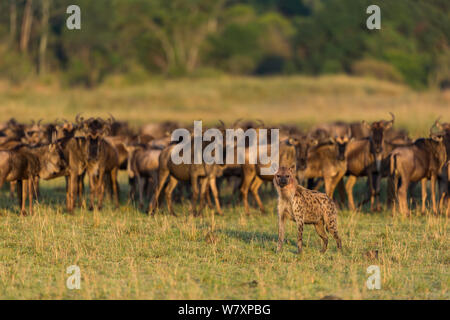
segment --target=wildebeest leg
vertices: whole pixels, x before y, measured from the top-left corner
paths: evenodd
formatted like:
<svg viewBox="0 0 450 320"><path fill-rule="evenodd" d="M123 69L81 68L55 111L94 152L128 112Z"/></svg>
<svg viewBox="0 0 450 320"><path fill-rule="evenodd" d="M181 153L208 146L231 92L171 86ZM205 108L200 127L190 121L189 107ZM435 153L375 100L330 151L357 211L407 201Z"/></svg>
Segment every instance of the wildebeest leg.
<svg viewBox="0 0 450 320"><path fill-rule="evenodd" d="M444 211L445 200L447 199L449 190L448 189L448 184L449 178L448 174L449 168L449 163L448 163L446 164L445 164L440 175L440 179L439 177L438 182L439 190L438 188L439 195L438 193L439 203L439 211L442 212Z"/></svg>
<svg viewBox="0 0 450 320"><path fill-rule="evenodd" d="M346 194L345 190L344 177L342 177L337 184L338 193L339 193L340 202L343 208L345 205Z"/></svg>
<svg viewBox="0 0 450 320"><path fill-rule="evenodd" d="M213 195L217 212L219 215L223 215L223 213L221 209L220 202L219 194L216 183L216 177L214 176L212 177L210 177L209 186ZM208 190L207 192L209 193Z"/></svg>
<svg viewBox="0 0 450 320"><path fill-rule="evenodd" d="M33 199L34 185L34 181L35 181L34 177L30 177L28 180L28 191L29 209L30 215L33 215Z"/></svg>
<svg viewBox="0 0 450 320"><path fill-rule="evenodd" d="M142 211L144 203L143 202L143 196L145 185L145 179L139 175L135 176L135 177L137 184L139 196L139 202L138 206Z"/></svg>
<svg viewBox="0 0 450 320"><path fill-rule="evenodd" d="M423 178L421 181L421 190L422 194L421 205L421 213L424 214L426 209L426 205L427 191L427 178Z"/></svg>
<svg viewBox="0 0 450 320"><path fill-rule="evenodd" d="M105 185L105 190L107 190L107 193L110 200L113 201L114 199L114 194L112 184L112 175L109 173L111 172L106 172L105 175L104 183Z"/></svg>
<svg viewBox="0 0 450 320"><path fill-rule="evenodd" d="M258 192L260 187L263 182L258 176L256 176L251 185L251 191L259 207L262 214L265 214L265 210L261 200L259 196L259 192Z"/></svg>
<svg viewBox="0 0 450 320"><path fill-rule="evenodd" d="M333 199L333 190L334 192L332 177L327 176L322 180L324 180L325 188L325 192L329 198Z"/></svg>
<svg viewBox="0 0 450 320"><path fill-rule="evenodd" d="M103 203L105 191L105 181L104 183L105 174L106 174L104 170L99 170L99 174L97 182L97 192L98 196L97 203L98 210L101 210L103 206Z"/></svg>
<svg viewBox="0 0 450 320"><path fill-rule="evenodd" d="M206 188L205 193L206 200L209 208L212 209L213 209L213 206L211 198L211 194L208 189L208 188L210 185L208 181ZM217 182L219 181L218 179Z"/></svg>
<svg viewBox="0 0 450 320"><path fill-rule="evenodd" d="M434 174L432 174L431 177L431 196L433 213L436 214L437 212L436 194L436 188L437 176Z"/></svg>
<svg viewBox="0 0 450 320"><path fill-rule="evenodd" d="M401 186L398 189L398 196L399 208L402 215L408 215L409 211L407 201L407 193L410 182L410 181L406 179L406 176L402 176Z"/></svg>
<svg viewBox="0 0 450 320"><path fill-rule="evenodd" d="M199 193L200 199L200 203L198 213L200 216L203 212L203 211L205 204L205 198L209 192L208 188L209 184L208 177L202 177L204 178L200 178L200 189Z"/></svg>
<svg viewBox="0 0 450 320"><path fill-rule="evenodd" d="M152 201L149 203L149 207L147 211L148 213L153 215L158 205L158 199L168 176L169 176L169 171L166 169L160 169L158 173L158 184L154 194L153 197Z"/></svg>
<svg viewBox="0 0 450 320"><path fill-rule="evenodd" d="M356 210L353 197L353 188L357 180L357 177L352 175L350 175L349 178L348 178L345 186L349 204L349 208L354 211Z"/></svg>
<svg viewBox="0 0 450 320"><path fill-rule="evenodd" d="M450 217L450 196L447 196L447 204L446 217Z"/></svg>
<svg viewBox="0 0 450 320"><path fill-rule="evenodd" d="M321 253L322 253L326 252L328 243L328 237L325 231L324 225L324 221L322 219L319 223L315 224L314 224L316 231L321 239L322 239L323 244L322 245Z"/></svg>
<svg viewBox="0 0 450 320"><path fill-rule="evenodd" d="M378 172L374 181L375 183L374 187L375 191L375 210L378 212L382 211L381 210L380 195L381 189L381 180L382 176L380 172Z"/></svg>
<svg viewBox="0 0 450 320"><path fill-rule="evenodd" d="M89 194L89 206L88 208L91 212L94 208L94 206L95 196L97 192L97 186L95 182L95 179L94 174L90 173L88 173L89 183L89 189L90 187Z"/></svg>
<svg viewBox="0 0 450 320"><path fill-rule="evenodd" d="M192 212L195 217L197 214L197 202L199 194L198 183L198 176L194 175L192 175L191 178L192 196Z"/></svg>
<svg viewBox="0 0 450 320"><path fill-rule="evenodd" d="M34 177L33 180L34 180L33 183L33 190L35 194L37 200L39 200L40 196L39 178L40 177Z"/></svg>
<svg viewBox="0 0 450 320"><path fill-rule="evenodd" d="M250 213L249 209L248 200L248 192L250 188L250 186L256 174L255 169L254 167L244 166L243 171L243 179L242 184L240 189L242 196L244 204L244 209L246 214Z"/></svg>
<svg viewBox="0 0 450 320"><path fill-rule="evenodd" d="M21 215L27 215L26 208L27 190L27 180L21 180L21 189L22 193L21 202Z"/></svg>
<svg viewBox="0 0 450 320"><path fill-rule="evenodd" d="M136 188L136 177L129 177L129 179L128 180L130 189L129 192L127 204L129 204L133 201L135 200Z"/></svg>
<svg viewBox="0 0 450 320"><path fill-rule="evenodd" d="M82 175L78 176L76 181L77 185L76 193L74 195L75 197L73 201L75 206L75 201L77 201L78 208L82 206L84 191L84 174L85 176L84 172Z"/></svg>
<svg viewBox="0 0 450 320"><path fill-rule="evenodd" d="M387 208L390 209L394 205L395 197L395 192L394 188L393 179L392 178L388 178L387 183Z"/></svg>
<svg viewBox="0 0 450 320"><path fill-rule="evenodd" d="M165 189L165 195L168 211L171 215L176 216L175 212L174 212L172 204L172 194L178 182L178 181L175 177L171 176L169 177L169 181Z"/></svg>
<svg viewBox="0 0 450 320"><path fill-rule="evenodd" d="M10 184L10 198L13 199L14 199L14 194L16 187L17 189L16 183L17 185L17 181L11 181ZM2 184L3 186L3 183Z"/></svg>
<svg viewBox="0 0 450 320"><path fill-rule="evenodd" d="M110 173L112 185L114 201L116 209L119 208L119 199L118 180L118 169L117 167L113 169L112 170Z"/></svg>
<svg viewBox="0 0 450 320"><path fill-rule="evenodd" d="M19 209L20 207L21 209L23 196L22 191L22 186L23 182L22 180L18 180L17 182L16 180L16 188L18 203Z"/></svg>
<svg viewBox="0 0 450 320"><path fill-rule="evenodd" d="M368 183L370 198L370 211L373 211L374 209L375 196L374 179L374 175L378 175L371 172L369 172L367 176L368 178ZM376 177L375 178L376 180Z"/></svg>
<svg viewBox="0 0 450 320"><path fill-rule="evenodd" d="M69 177L69 188L68 186L69 192L69 197L68 195L69 200L67 204L67 211L71 213L72 213L75 205L75 202L76 196L78 192L78 182L77 180L78 178L76 174L72 173Z"/></svg>
<svg viewBox="0 0 450 320"><path fill-rule="evenodd" d="M68 176L64 176L66 184L65 186L66 198L66 207L69 201L69 178Z"/></svg>

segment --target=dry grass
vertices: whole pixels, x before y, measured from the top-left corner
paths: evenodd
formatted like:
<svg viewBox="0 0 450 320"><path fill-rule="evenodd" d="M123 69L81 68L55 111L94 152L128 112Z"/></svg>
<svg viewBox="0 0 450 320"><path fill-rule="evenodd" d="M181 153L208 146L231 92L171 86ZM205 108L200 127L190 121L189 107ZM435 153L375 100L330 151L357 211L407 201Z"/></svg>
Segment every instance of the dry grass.
<svg viewBox="0 0 450 320"><path fill-rule="evenodd" d="M129 206L123 206L118 211L108 206L101 212L90 212L84 209L78 210L74 216L63 214L61 206L54 202L63 203L63 180L43 183L43 197L34 217L19 217L16 210L2 208L3 215L0 219L0 298L15 299L29 298L34 299L140 299L317 299L331 295L347 299L449 299L450 265L448 229L448 220L442 216L416 216L408 219L392 216L387 212L375 214L343 211L339 212L339 227L344 246L342 254L337 252L334 240L330 238L329 248L326 254L320 254L321 243L313 227L307 226L304 233L305 248L301 257L296 254L296 236L294 223L288 223L287 242L282 253L276 254L277 227L275 209L276 201L264 191L269 214L263 217L254 209L251 216L245 216L242 207L225 207L225 217L215 217L214 233L211 233L211 218L209 209L202 218L190 217L187 202L176 206L179 217L168 217L164 209L154 218L149 217ZM81 269L81 290L66 289L66 267L77 264ZM369 265L379 265L381 272L381 290L368 290L365 283L369 275L365 272ZM0 199L9 208L12 204L4 193ZM369 254L377 250L379 255Z"/></svg>
<svg viewBox="0 0 450 320"><path fill-rule="evenodd" d="M252 216L245 216L241 206L225 207L225 217L215 217L215 230L212 234L210 215L195 219L189 216L187 202L176 206L180 217L172 218L163 213L151 219L123 201L120 211L107 207L101 212L77 211L73 217L64 213L64 179L42 183L43 197L34 217L20 217L6 190L0 193L0 298L93 299L248 299L289 299L320 298L329 295L350 299L397 299L402 298L449 299L450 268L448 219L441 216L417 216L407 219L392 216L388 211L378 214L343 211L339 213L339 226L345 249L343 253L337 253L334 241L330 239L329 251L323 255L319 253L320 241L313 228L305 227L305 250L300 258L295 253L295 227L289 223L285 251L279 255L275 252L277 233L274 197L266 191L263 197L270 214L261 217L254 209ZM414 92L402 86L366 79L336 76L316 78L299 77L258 79L241 78L157 80L134 87L115 86L113 82L94 90L70 90L50 87L26 85L16 89L0 83L0 122L14 116L19 120L69 118L80 112L90 115L105 115L109 112L119 119L127 119L136 125L150 121L177 120L190 124L198 118L213 124L219 119L231 122L238 118L262 119L269 123L287 122L308 126L316 122L387 118L389 110L397 115L397 125L408 128L414 135L426 134L431 123L440 114L444 120L450 121L449 96L438 92ZM81 267L81 290L67 290L66 285L66 267L76 264ZM365 284L368 265L380 265L382 290L368 290ZM126 180L122 173L121 182L124 197ZM360 182L358 193L366 183Z"/></svg>
<svg viewBox="0 0 450 320"><path fill-rule="evenodd" d="M239 118L261 119L268 123L293 123L309 126L314 123L338 120L355 121L363 119L372 120L389 117L388 112L394 112L397 118L396 126L408 128L415 136L427 134L429 127L438 116L450 120L450 97L446 94L438 92L415 92L401 85L362 78L353 78L345 76L331 76L314 78L296 77L251 78L224 77L217 79L195 79L155 80L141 85L124 87L116 85L111 81L102 87L93 90L77 89L64 89L31 85L25 85L19 88L12 88L4 84L0 86L0 103L1 109L0 122L12 117L23 120L39 119L72 118L79 112L89 115L106 115L111 112L116 118L126 119L137 125L152 121L177 120L187 124L192 124L193 120L202 120L209 124L216 124L218 119L231 122Z"/></svg>

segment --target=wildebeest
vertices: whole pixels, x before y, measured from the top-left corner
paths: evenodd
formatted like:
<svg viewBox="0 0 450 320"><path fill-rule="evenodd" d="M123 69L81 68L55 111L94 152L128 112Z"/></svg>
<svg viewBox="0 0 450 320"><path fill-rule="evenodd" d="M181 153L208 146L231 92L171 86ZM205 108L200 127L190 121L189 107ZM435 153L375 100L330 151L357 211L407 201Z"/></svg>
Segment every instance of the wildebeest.
<svg viewBox="0 0 450 320"><path fill-rule="evenodd" d="M450 172L449 161L444 167L439 176L439 188L440 206L441 210L446 200L446 198L449 205L447 208L447 214L450 210L450 194L449 196L450 189ZM447 156L447 160L450 160L450 123L440 123L439 119L434 123L438 129L444 133L443 137Z"/></svg>
<svg viewBox="0 0 450 320"><path fill-rule="evenodd" d="M109 143L104 138L109 134L111 124L114 120L110 118L106 121L100 118L90 118L83 121L81 126L85 139L85 155L87 156L86 163L86 170L89 180L90 193L89 198L89 209L93 210L95 199L97 199L97 207L100 211L103 205L103 200L105 188L105 180L109 175L113 192L113 197L116 208L119 206L119 202L117 186L117 177L119 162L117 150Z"/></svg>
<svg viewBox="0 0 450 320"><path fill-rule="evenodd" d="M362 123L367 129L371 129L368 137L351 141L347 146L346 154L347 162L347 175L349 176L345 186L347 194L349 206L352 211L356 209L353 197L353 189L358 177L368 176L369 193L371 202L371 210L373 210L375 199L377 200L376 209L380 210L379 198L377 197L377 190L380 183L381 175L374 175L381 171L383 158L384 156L383 151L385 147L385 143L384 132L392 127L395 119L393 114L391 114L392 119L388 121L383 120L374 122L370 124L364 121ZM375 177L378 181L373 181Z"/></svg>
<svg viewBox="0 0 450 320"><path fill-rule="evenodd" d="M188 181L191 183L192 195L192 211L194 215L200 214L204 207L207 188L209 187L213 195L217 213L223 215L220 204L216 182L216 178L222 174L226 165L222 164L208 164L203 162L200 164L194 164L194 152L191 153L191 163L185 163L175 164L172 160L171 155L173 150L178 143L186 143L184 142L173 142L172 144L163 149L159 157L158 183L148 210L149 214L154 214L158 204L158 199L167 179L169 179L165 191L165 196L169 213L175 215L172 205L172 193L179 181ZM191 150L194 150L194 139L191 139ZM197 202L200 195L200 203L198 211L197 209ZM203 141L203 148L207 144Z"/></svg>
<svg viewBox="0 0 450 320"><path fill-rule="evenodd" d="M27 196L29 201L29 212L33 215L33 194L35 191L35 178L49 179L59 172L64 165L64 158L62 153L57 144L53 143L52 144L35 147L20 145L11 150L4 151L0 151L0 188L5 181L18 181L17 190L19 202L21 209L21 214L26 214L25 204Z"/></svg>
<svg viewBox="0 0 450 320"><path fill-rule="evenodd" d="M129 155L127 163L127 169L130 185L130 200L134 197L137 186L139 197L139 208L142 209L144 205L144 190L146 186L149 191L156 184L159 165L159 157L162 150L158 148L152 148L145 145L133 145L129 146L125 146Z"/></svg>
<svg viewBox="0 0 450 320"><path fill-rule="evenodd" d="M324 143L310 149L307 160L307 167L303 170L298 170L297 174L300 180L315 178L323 178L325 186L325 193L331 198L333 198L334 190L347 171L347 161L345 155L347 145L350 140L350 132L349 130L335 133L335 135L328 138L328 143Z"/></svg>
<svg viewBox="0 0 450 320"><path fill-rule="evenodd" d="M409 213L407 202L407 194L408 188L411 182L416 182L421 181L422 189L422 212L425 212L425 203L427 196L426 182L429 178L431 182L431 199L433 212L437 212L436 199L436 186L437 178L445 163L447 158L443 141L443 133L434 133L430 131L430 138L424 138L418 139L410 146L405 146L394 149L390 155L390 165L392 177L394 180L394 188L399 205L400 213L405 214ZM400 186L398 186L400 178Z"/></svg>

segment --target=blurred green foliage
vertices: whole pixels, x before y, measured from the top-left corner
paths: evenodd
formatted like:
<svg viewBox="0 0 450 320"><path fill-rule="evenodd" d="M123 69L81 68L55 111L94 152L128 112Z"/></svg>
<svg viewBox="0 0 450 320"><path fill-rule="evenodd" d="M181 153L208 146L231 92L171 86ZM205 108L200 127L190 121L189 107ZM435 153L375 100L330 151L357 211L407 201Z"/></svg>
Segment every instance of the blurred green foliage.
<svg viewBox="0 0 450 320"><path fill-rule="evenodd" d="M50 0L49 28L45 29L42 1L18 0L4 0L0 5L0 76L17 83L35 75L42 69L60 75L68 85L96 86L110 76L123 75L132 82L139 82L152 75L178 76L227 73L248 75L345 73L377 77L394 81L402 81L415 88L438 85L450 79L450 2L446 0L412 0L390 1L354 0L101 0ZM366 9L372 3L381 7L381 30L367 30L366 25ZM66 8L72 4L80 5L82 30L68 30L65 25L67 17ZM27 50L22 49L24 12L27 1L32 3L32 26ZM47 47L42 48L43 35L48 35ZM38 68L41 60L48 68ZM42 59L42 51L46 59Z"/></svg>

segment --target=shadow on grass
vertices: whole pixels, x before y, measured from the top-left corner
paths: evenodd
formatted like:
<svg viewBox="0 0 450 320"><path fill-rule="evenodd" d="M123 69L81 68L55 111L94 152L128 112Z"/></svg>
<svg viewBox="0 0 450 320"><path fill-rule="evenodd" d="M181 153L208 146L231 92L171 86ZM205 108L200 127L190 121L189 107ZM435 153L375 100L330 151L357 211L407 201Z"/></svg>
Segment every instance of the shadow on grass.
<svg viewBox="0 0 450 320"><path fill-rule="evenodd" d="M267 249L271 249L275 251L278 239L278 235L274 233L263 232L257 231L252 231L223 229L224 230L216 230L219 232L227 236L228 237L237 239L246 243L252 242L256 243L261 247ZM296 242L292 240L285 239L285 245L292 246L296 247Z"/></svg>

